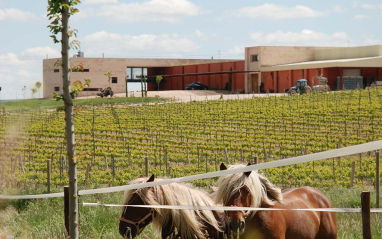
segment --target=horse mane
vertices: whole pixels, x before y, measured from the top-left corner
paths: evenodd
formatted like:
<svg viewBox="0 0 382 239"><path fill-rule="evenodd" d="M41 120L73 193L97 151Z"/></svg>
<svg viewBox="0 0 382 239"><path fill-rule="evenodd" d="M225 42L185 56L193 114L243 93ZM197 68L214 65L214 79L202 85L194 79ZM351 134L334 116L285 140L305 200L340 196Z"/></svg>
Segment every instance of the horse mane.
<svg viewBox="0 0 382 239"><path fill-rule="evenodd" d="M150 188L144 188L126 191L125 194L124 206L128 203L134 192L139 195L146 205L164 205L187 206L214 206L214 201L205 192L192 188L189 184L172 183L164 185L156 186ZM204 239L205 229L203 222L207 223L216 228L216 230L221 231L220 227L211 210L190 210L168 209L155 208L157 215L153 221L153 225L154 229L157 233L161 233L162 227L172 222L171 229L176 229L182 238L199 238ZM145 183L149 178L138 178L129 184ZM163 179L155 179L156 182Z"/></svg>
<svg viewBox="0 0 382 239"><path fill-rule="evenodd" d="M258 208L262 205L274 205L276 201L282 202L282 198L281 189L276 186L269 181L266 177L260 174L256 171L252 171L247 177L244 173L238 173L221 176L218 180L218 185L219 187L215 199L215 203L222 203L225 205L228 200L243 187L246 186L248 189L252 199L250 207ZM246 167L246 165L240 164L232 165L227 169L230 169ZM254 216L257 211L249 211L247 216Z"/></svg>

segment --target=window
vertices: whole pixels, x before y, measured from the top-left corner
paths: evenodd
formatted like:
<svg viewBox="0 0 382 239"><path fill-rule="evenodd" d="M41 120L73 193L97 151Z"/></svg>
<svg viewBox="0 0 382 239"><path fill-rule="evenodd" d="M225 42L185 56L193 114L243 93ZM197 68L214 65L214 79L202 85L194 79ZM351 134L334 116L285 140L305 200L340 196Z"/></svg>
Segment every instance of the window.
<svg viewBox="0 0 382 239"><path fill-rule="evenodd" d="M118 83L118 81L117 77L112 77L111 79L111 83L115 83L114 84Z"/></svg>
<svg viewBox="0 0 382 239"><path fill-rule="evenodd" d="M57 73L59 72L59 69L54 69L54 72Z"/></svg>
<svg viewBox="0 0 382 239"><path fill-rule="evenodd" d="M60 87L54 87L54 91L56 92L60 91Z"/></svg>
<svg viewBox="0 0 382 239"><path fill-rule="evenodd" d="M102 91L102 88L84 88L83 91Z"/></svg>
<svg viewBox="0 0 382 239"><path fill-rule="evenodd" d="M259 61L259 57L257 53L256 55L251 55L251 62L255 62Z"/></svg>
<svg viewBox="0 0 382 239"><path fill-rule="evenodd" d="M132 71L132 79L140 79L142 74L142 69L140 68L133 68Z"/></svg>
<svg viewBox="0 0 382 239"><path fill-rule="evenodd" d="M89 72L89 69L74 68L73 68L72 72Z"/></svg>
<svg viewBox="0 0 382 239"><path fill-rule="evenodd" d="M127 68L127 79L130 80L140 80L141 78L141 76L146 77L147 77L147 68Z"/></svg>

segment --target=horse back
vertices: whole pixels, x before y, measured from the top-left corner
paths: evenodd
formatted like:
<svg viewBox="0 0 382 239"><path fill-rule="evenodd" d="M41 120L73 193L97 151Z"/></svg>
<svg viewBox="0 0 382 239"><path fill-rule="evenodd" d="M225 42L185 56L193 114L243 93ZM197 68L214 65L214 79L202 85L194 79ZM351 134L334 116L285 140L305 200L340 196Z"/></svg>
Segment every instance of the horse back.
<svg viewBox="0 0 382 239"><path fill-rule="evenodd" d="M285 204L289 204L290 208L301 208L305 207L314 209L315 208L334 208L331 202L321 191L316 188L306 186L301 188L291 189L283 191L284 200ZM335 212L320 212L307 212L306 215L310 215L312 221L316 221L316 226L319 228L315 237L317 239L326 239L337 238L337 230L336 217ZM297 201L300 205L296 205ZM291 202L294 201L294 203Z"/></svg>
<svg viewBox="0 0 382 239"><path fill-rule="evenodd" d="M249 229L247 235L253 235L257 230L259 234L263 235L263 238L276 239L280 238L291 239L297 238L306 239L333 239L337 238L336 216L334 212L301 211L295 210L286 210L266 211L258 211L248 224ZM282 191L283 199L281 202L277 202L272 206L266 205L262 205L262 207L278 208L283 209L314 208L332 208L332 204L328 198L318 189L310 187L304 187L300 188L288 189Z"/></svg>

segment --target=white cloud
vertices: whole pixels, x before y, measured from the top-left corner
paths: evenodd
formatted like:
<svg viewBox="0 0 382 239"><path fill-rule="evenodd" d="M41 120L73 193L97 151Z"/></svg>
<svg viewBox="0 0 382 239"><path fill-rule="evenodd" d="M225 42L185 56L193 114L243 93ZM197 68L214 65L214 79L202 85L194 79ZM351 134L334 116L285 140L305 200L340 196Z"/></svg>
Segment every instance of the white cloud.
<svg viewBox="0 0 382 239"><path fill-rule="evenodd" d="M356 15L352 18L354 19L357 20L360 20L369 18L371 17L367 15L363 15L359 14L360 15Z"/></svg>
<svg viewBox="0 0 382 239"><path fill-rule="evenodd" d="M35 48L30 48L21 53L21 57L42 58L41 59L48 57L51 58L61 57L61 53L58 51L50 47L33 47Z"/></svg>
<svg viewBox="0 0 382 239"><path fill-rule="evenodd" d="M81 9L79 12L72 16L73 20L84 19L91 17L95 15L94 13L94 9L92 8L84 8L86 9Z"/></svg>
<svg viewBox="0 0 382 239"><path fill-rule="evenodd" d="M375 36L373 35L367 35L362 37L364 37L364 39L362 43L364 45L380 45L382 44L382 40L375 38Z"/></svg>
<svg viewBox="0 0 382 239"><path fill-rule="evenodd" d="M89 52L100 55L100 54L105 53L108 55L123 57L140 57L147 56L151 57L162 56L168 56L176 54L183 54L192 53L199 49L199 45L198 45L188 38L182 37L177 34L168 34L158 35L146 34L135 36L111 33L103 31L86 36L81 42L85 52Z"/></svg>
<svg viewBox="0 0 382 239"><path fill-rule="evenodd" d="M373 10L377 8L381 7L381 5L373 4L363 4L362 3L361 8L369 10Z"/></svg>
<svg viewBox="0 0 382 239"><path fill-rule="evenodd" d="M9 20L12 21L20 21L24 22L28 21L35 20L38 18L35 14L28 12L23 11L18 9L9 8L7 9L0 9L0 21L5 21Z"/></svg>
<svg viewBox="0 0 382 239"><path fill-rule="evenodd" d="M186 0L149 0L151 1L139 2L125 4L109 5L105 6L99 11L98 16L109 18L115 21L129 22L148 21L177 22L176 21L183 17L192 16L196 16L200 14L200 11L198 7L192 3Z"/></svg>
<svg viewBox="0 0 382 239"><path fill-rule="evenodd" d="M205 33L201 32L200 30L196 30L195 32L194 30L194 35L199 39L203 41L209 40L208 39L208 38Z"/></svg>
<svg viewBox="0 0 382 239"><path fill-rule="evenodd" d="M294 18L309 18L320 17L325 14L322 12L316 11L308 7L300 5L292 6L294 7L289 7L284 5L268 4L263 4L263 5L251 7L240 8L237 14L252 18L260 18L274 20L278 20Z"/></svg>
<svg viewBox="0 0 382 239"><path fill-rule="evenodd" d="M342 32L338 32L331 34L324 33L320 32L316 32L309 30L303 30L300 32L288 32L278 31L271 33L255 32L250 35L251 40L257 45L280 45L303 46L348 46L349 37L346 33Z"/></svg>
<svg viewBox="0 0 382 239"><path fill-rule="evenodd" d="M22 90L23 86L26 86L26 98L32 97L31 90L34 86L37 81L42 82L42 61L47 55L51 58L53 57L57 57L61 54L58 51L50 47L34 47L26 50L19 55L12 53L7 53L0 56L0 86L2 86L1 99L23 99ZM40 89L40 96L42 96L42 89ZM39 95L35 95L36 97Z"/></svg>
<svg viewBox="0 0 382 239"><path fill-rule="evenodd" d="M114 3L118 3L118 1L116 0L85 0L84 3L85 4L107 4Z"/></svg>
<svg viewBox="0 0 382 239"><path fill-rule="evenodd" d="M227 50L229 51L223 54L226 55L228 56L226 57L240 57L244 58L245 51L245 47L241 46L239 46L235 45L234 47L229 50Z"/></svg>

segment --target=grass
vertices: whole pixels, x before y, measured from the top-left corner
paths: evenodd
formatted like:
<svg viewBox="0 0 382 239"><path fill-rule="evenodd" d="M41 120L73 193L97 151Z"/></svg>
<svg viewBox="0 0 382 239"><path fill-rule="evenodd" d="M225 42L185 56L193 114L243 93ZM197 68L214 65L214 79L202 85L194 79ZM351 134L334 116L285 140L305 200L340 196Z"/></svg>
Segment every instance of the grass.
<svg viewBox="0 0 382 239"><path fill-rule="evenodd" d="M9 102L0 104L0 110L9 112L10 111L29 110L33 110L54 109L63 106L63 101L56 101L52 99L30 99L26 100L22 100ZM91 106L92 104L96 105L108 104L112 103L113 104L128 104L154 102L163 101L167 100L162 98L148 97L140 98L142 97L128 97L130 98L122 97L117 98L106 98L74 99L74 106Z"/></svg>
<svg viewBox="0 0 382 239"><path fill-rule="evenodd" d="M63 206L63 198L53 198L47 199L20 200L16 203L11 201L0 203L2 210L0 217L0 235L10 235L19 238L66 238L66 234L64 229ZM119 218L121 211L121 207L85 207L79 204L79 238L103 238L108 239L121 238L118 231ZM355 239L362 238L362 218L360 213L336 213L337 217L338 234L338 238L349 239ZM335 207L347 208L360 207L360 196L363 189L331 188L322 190L331 200ZM80 202L96 202L108 204L121 204L123 199L123 192L116 193L80 196ZM372 229L372 238L382 238L382 215L374 212L371 217ZM148 226L137 239L159 238L159 235L154 235L152 228ZM371 191L371 207L375 207L375 191Z"/></svg>

